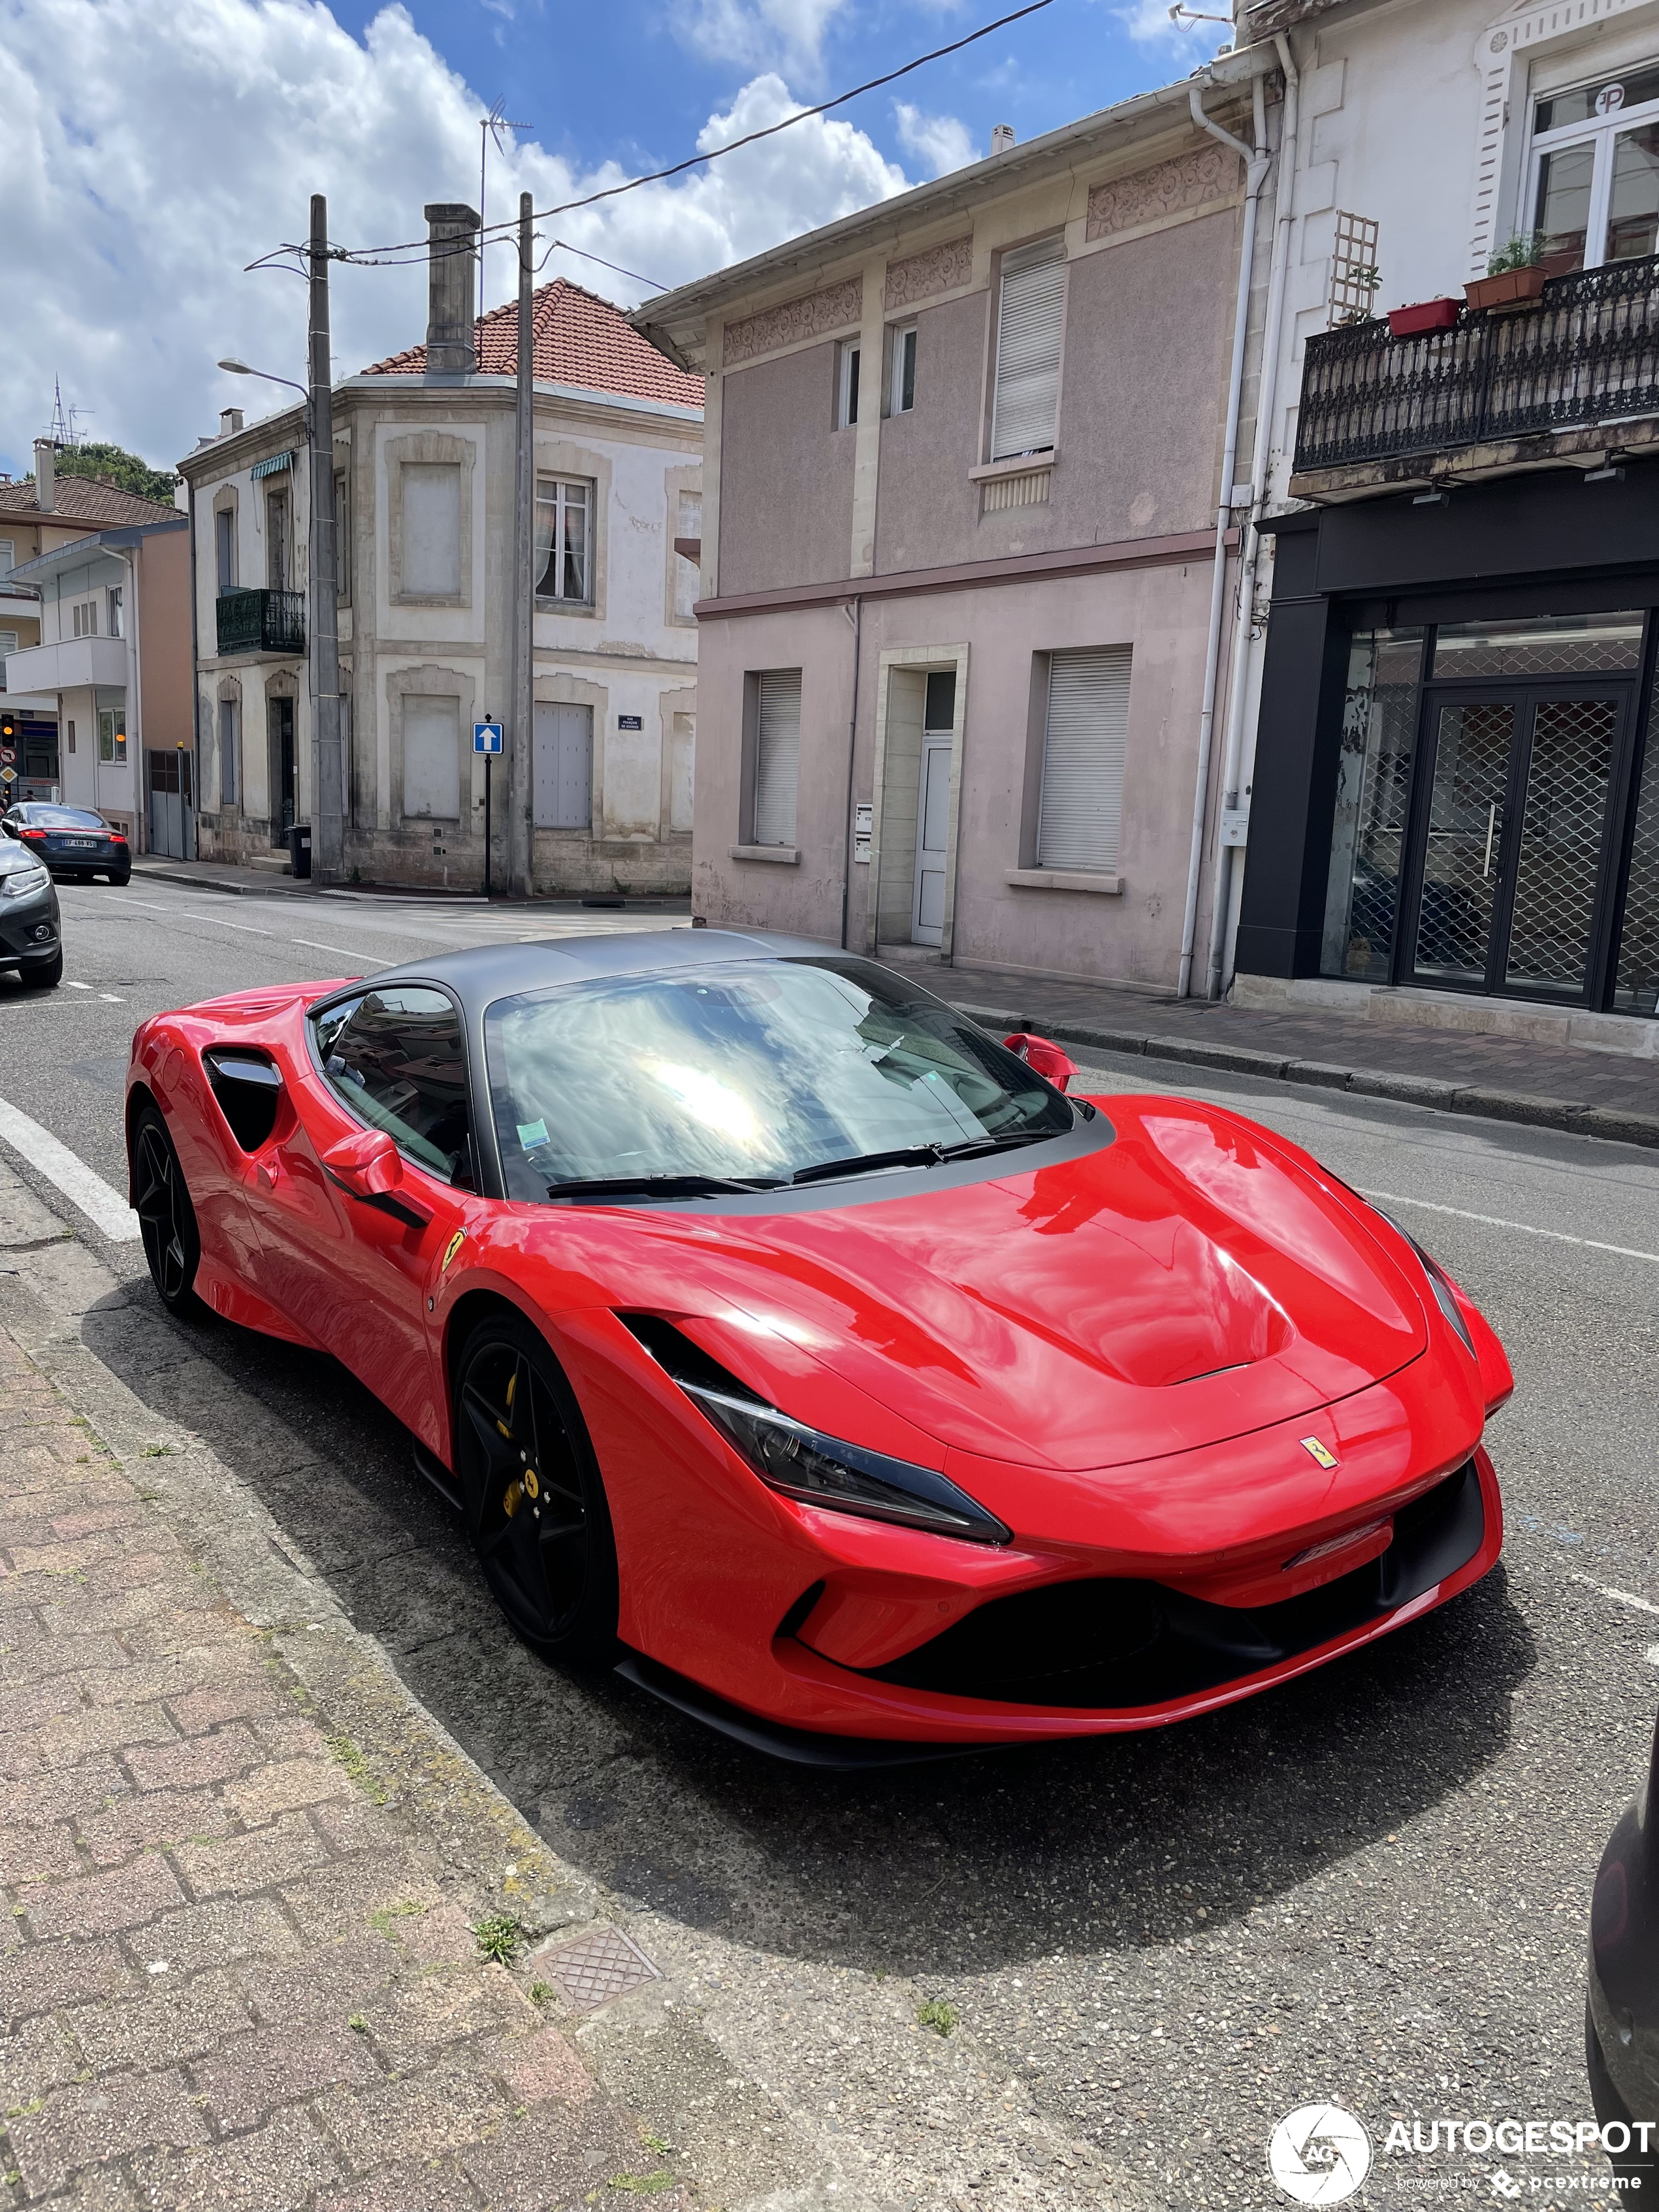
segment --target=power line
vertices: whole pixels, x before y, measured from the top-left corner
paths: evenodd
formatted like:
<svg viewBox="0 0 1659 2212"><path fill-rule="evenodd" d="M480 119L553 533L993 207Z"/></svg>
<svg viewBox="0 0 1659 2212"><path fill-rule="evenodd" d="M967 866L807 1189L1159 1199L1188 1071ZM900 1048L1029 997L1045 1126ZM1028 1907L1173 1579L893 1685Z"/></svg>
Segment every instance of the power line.
<svg viewBox="0 0 1659 2212"><path fill-rule="evenodd" d="M894 70L711 151L697 153L656 171L536 213L532 219L540 222L591 206L712 162L896 81L932 62L949 56L1053 3L1053 0L1028 0L1028 3L946 45L916 57ZM330 246L328 258L362 266L398 266L436 252L471 251L494 238L516 235L516 222L481 228L472 240L432 250L425 239L362 250ZM277 264L284 256L306 253L307 248L288 242L247 265L250 270Z"/></svg>
<svg viewBox="0 0 1659 2212"><path fill-rule="evenodd" d="M600 257L574 246L566 240L555 239L536 264L538 271L544 268L555 251L563 250L659 292L666 289L656 279L627 270Z"/></svg>

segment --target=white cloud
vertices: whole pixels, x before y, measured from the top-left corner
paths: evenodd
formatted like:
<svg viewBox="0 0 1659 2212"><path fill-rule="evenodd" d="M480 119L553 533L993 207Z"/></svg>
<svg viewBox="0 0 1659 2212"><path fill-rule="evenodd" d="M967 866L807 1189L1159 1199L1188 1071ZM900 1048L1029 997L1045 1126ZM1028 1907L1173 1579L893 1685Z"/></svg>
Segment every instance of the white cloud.
<svg viewBox="0 0 1659 2212"><path fill-rule="evenodd" d="M895 102L895 112L900 139L906 150L925 162L935 178L958 170L983 157L989 149L977 147L966 125L954 116L927 116L910 103Z"/></svg>
<svg viewBox="0 0 1659 2212"><path fill-rule="evenodd" d="M46 428L55 374L93 437L116 441L162 465L185 453L226 404L253 404L255 388L214 368L225 354L303 379L305 290L293 274L241 272L256 254L306 233L311 191L327 193L331 237L354 246L420 239L426 201L474 198L482 103L395 4L381 10L359 43L315 0L171 0L164 37L149 0L0 0L0 106L9 125L6 320L15 342L0 351L0 467L27 468L31 439ZM679 283L906 188L906 176L853 125L818 117L702 171L562 217L541 230L670 286ZM397 270L334 269L331 325L337 374L346 374L425 336L425 270L419 263ZM532 143L490 161L489 217L501 221L526 188L542 209L627 179L615 162L585 174ZM798 105L780 76L760 74L705 126L697 144L708 151L792 112ZM548 267L625 303L647 290L557 252ZM496 246L487 260L487 296L498 301L514 283L511 248Z"/></svg>
<svg viewBox="0 0 1659 2212"><path fill-rule="evenodd" d="M823 36L829 24L848 0L697 0L690 10L676 8L671 12L671 26L686 44L709 58L733 63L743 68L787 67L815 86L821 72Z"/></svg>

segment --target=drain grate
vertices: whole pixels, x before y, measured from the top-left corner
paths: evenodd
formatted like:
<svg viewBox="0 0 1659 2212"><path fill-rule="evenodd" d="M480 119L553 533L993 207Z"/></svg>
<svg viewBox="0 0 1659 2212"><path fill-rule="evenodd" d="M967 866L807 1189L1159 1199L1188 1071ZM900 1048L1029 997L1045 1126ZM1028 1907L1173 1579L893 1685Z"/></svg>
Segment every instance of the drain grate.
<svg viewBox="0 0 1659 2212"><path fill-rule="evenodd" d="M574 2010L589 2012L662 1978L659 1969L618 1929L603 1926L544 1955L550 1978Z"/></svg>

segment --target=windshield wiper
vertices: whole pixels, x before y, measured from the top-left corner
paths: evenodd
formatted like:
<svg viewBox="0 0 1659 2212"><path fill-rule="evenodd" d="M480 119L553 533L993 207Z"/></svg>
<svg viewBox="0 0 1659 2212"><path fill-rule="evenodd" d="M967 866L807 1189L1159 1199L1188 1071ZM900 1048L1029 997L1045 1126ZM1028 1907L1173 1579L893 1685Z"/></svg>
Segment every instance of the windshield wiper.
<svg viewBox="0 0 1659 2212"><path fill-rule="evenodd" d="M554 1182L546 1186L549 1199L572 1196L684 1196L761 1192L784 1187L780 1179L739 1180L694 1173L664 1173L634 1176L569 1179Z"/></svg>
<svg viewBox="0 0 1659 2212"><path fill-rule="evenodd" d="M816 1164L797 1171L790 1180L796 1185L843 1175L908 1166L932 1167L943 1162L1003 1151L1047 1139L1057 1132L1028 1131L1001 1137L986 1137L951 1145L935 1142Z"/></svg>

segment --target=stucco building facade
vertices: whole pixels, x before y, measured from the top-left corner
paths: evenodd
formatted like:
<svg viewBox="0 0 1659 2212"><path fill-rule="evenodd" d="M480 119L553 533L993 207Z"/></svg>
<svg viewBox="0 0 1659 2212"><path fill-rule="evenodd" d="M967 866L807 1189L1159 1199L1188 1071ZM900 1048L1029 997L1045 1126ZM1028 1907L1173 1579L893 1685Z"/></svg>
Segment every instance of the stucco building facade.
<svg viewBox="0 0 1659 2212"><path fill-rule="evenodd" d="M696 714L696 569L674 541L696 542L701 489L702 388L651 349L608 302L558 281L535 294L534 428L537 511L532 792L535 886L545 893L681 892L690 885L691 781ZM485 768L471 750L474 722L506 718L509 706L517 309L500 308L468 331L474 368L435 371L419 346L342 382L332 395L348 873L364 880L473 889L484 877ZM251 423L234 416L183 462L195 520L203 855L282 867L290 826L310 821L313 800L306 596L310 511L302 410ZM498 764L492 798L495 883L505 883L507 779Z"/></svg>
<svg viewBox="0 0 1659 2212"><path fill-rule="evenodd" d="M1234 483L1223 482L1230 369L1243 289L1241 450L1248 451L1266 216L1240 288L1247 187L1270 192L1270 162L1246 162L1274 127L1273 47L1219 64L1200 83L1148 94L835 224L640 308L633 319L707 380L693 910L710 921L784 928L890 958L1174 983L1179 960L1202 739L1227 701ZM1203 849L1216 832L1213 774L1203 787ZM1221 143L1193 112L1195 100L1232 141Z"/></svg>

